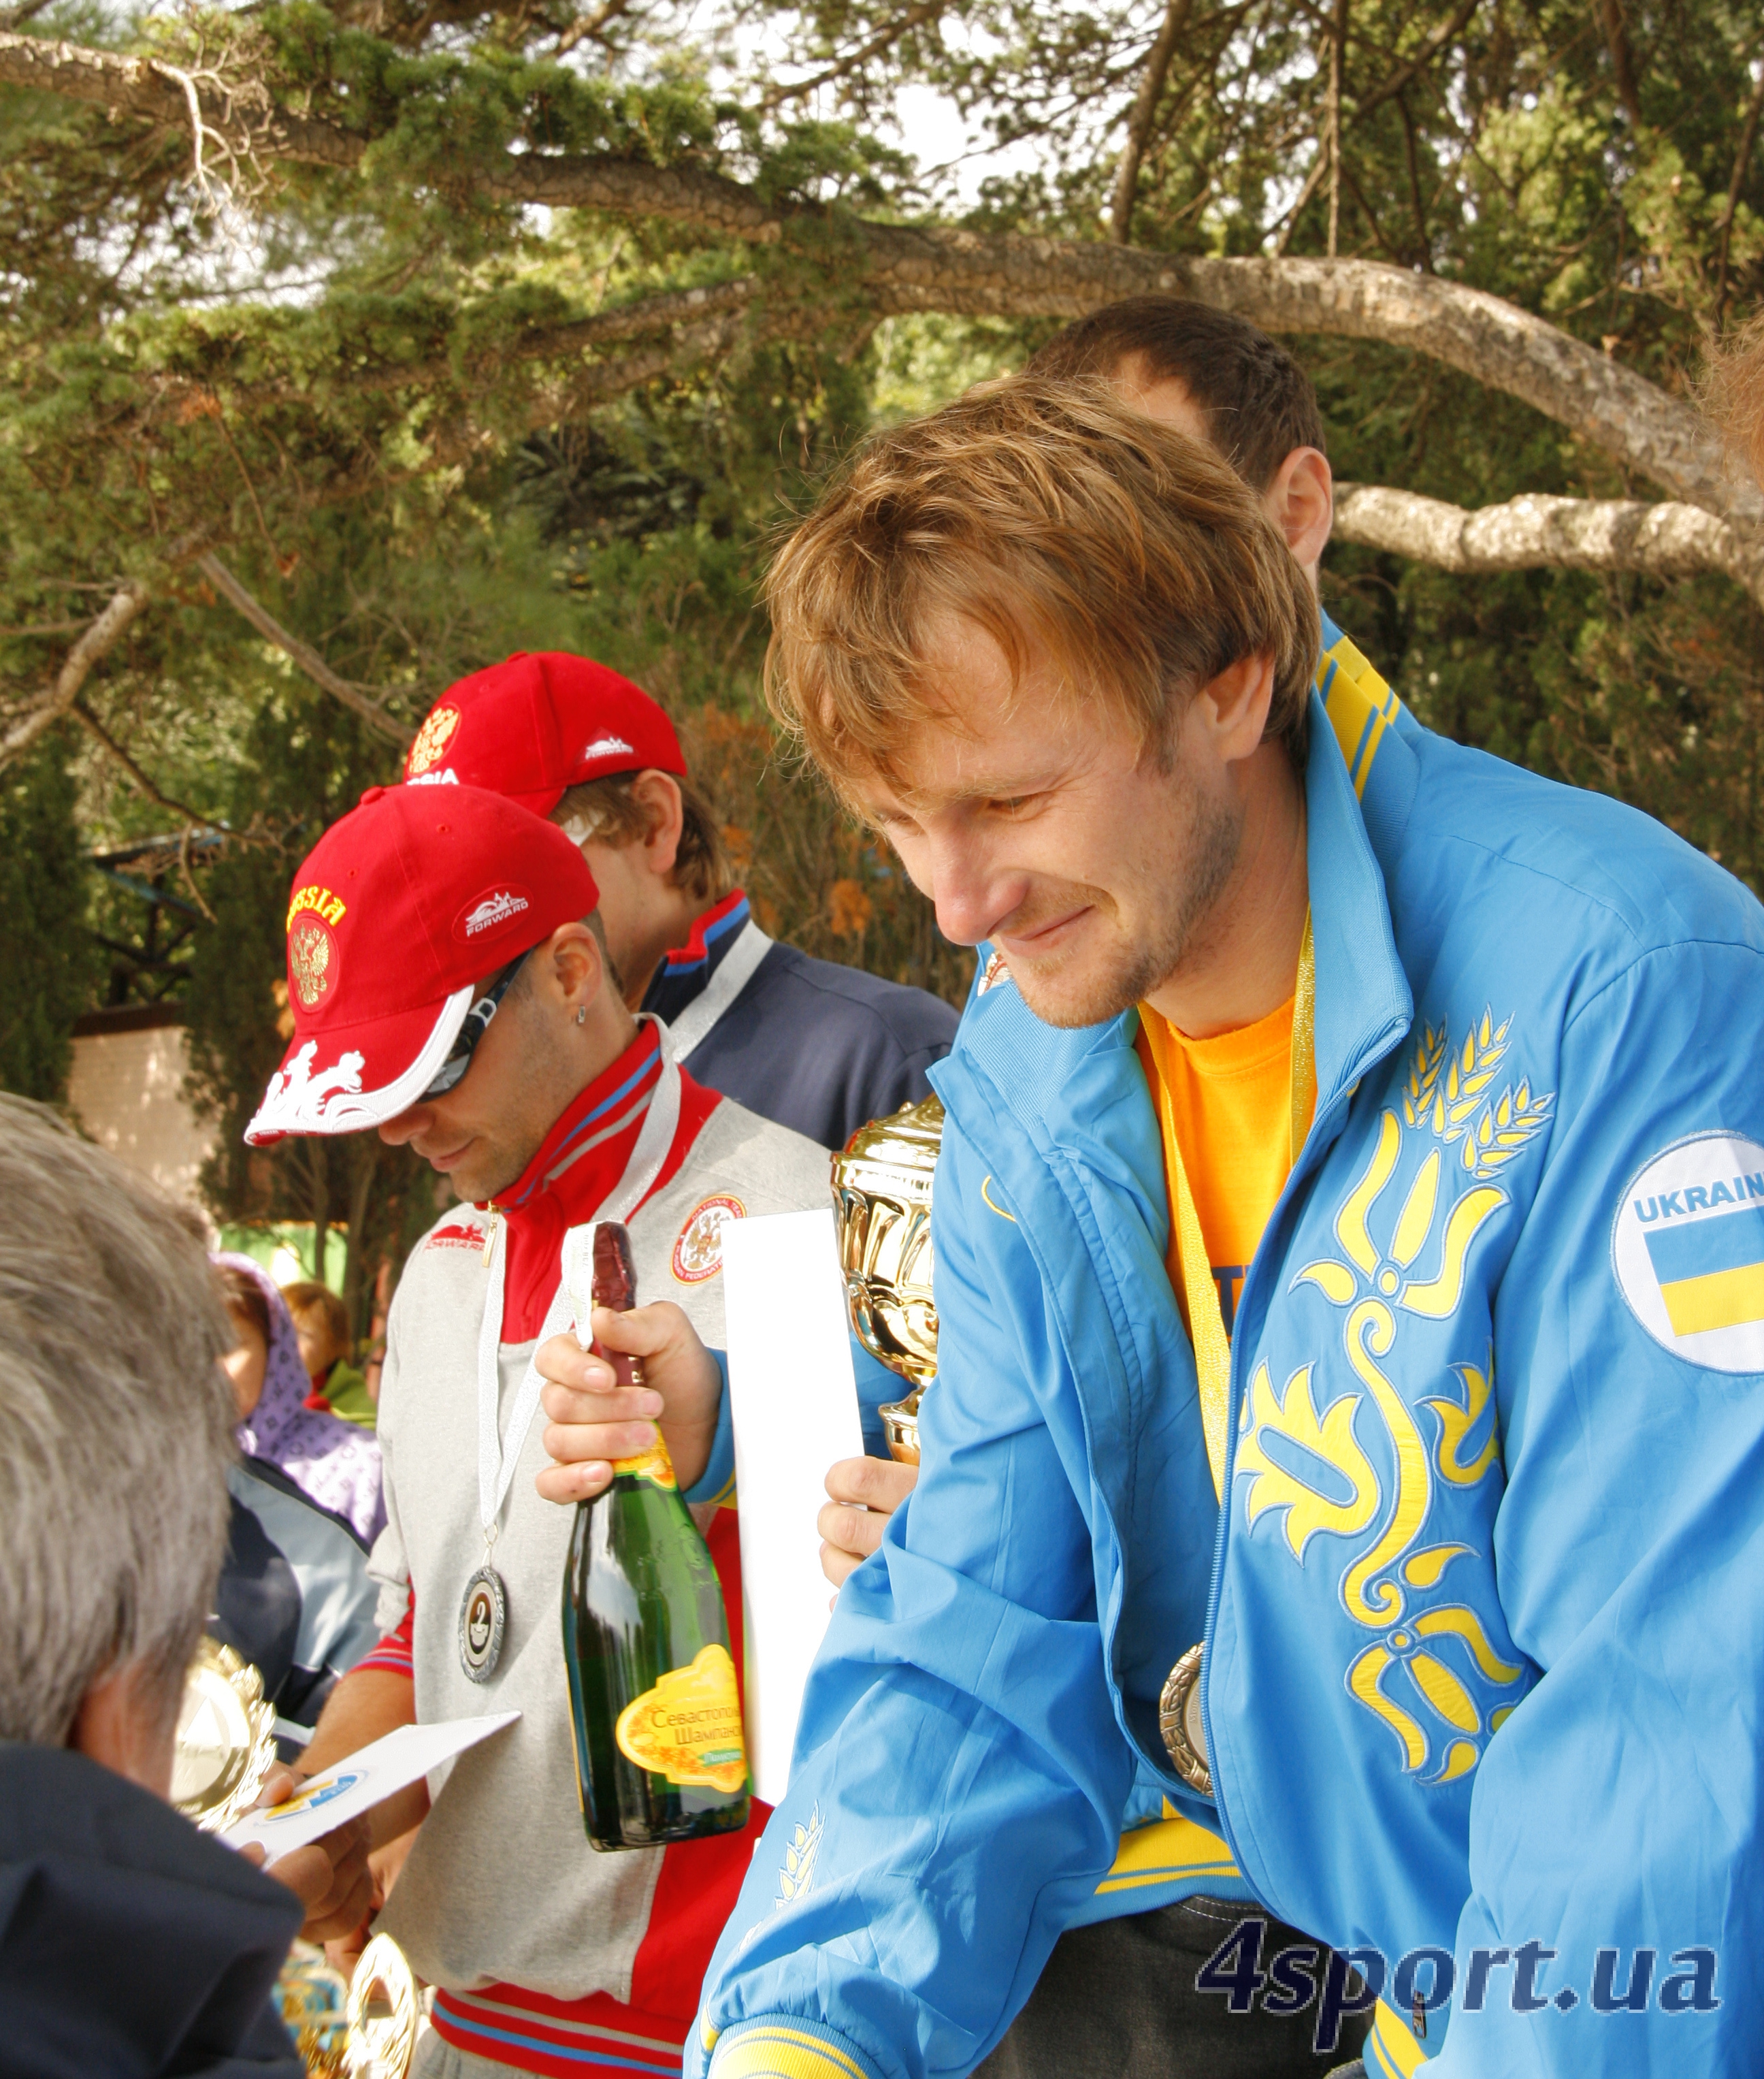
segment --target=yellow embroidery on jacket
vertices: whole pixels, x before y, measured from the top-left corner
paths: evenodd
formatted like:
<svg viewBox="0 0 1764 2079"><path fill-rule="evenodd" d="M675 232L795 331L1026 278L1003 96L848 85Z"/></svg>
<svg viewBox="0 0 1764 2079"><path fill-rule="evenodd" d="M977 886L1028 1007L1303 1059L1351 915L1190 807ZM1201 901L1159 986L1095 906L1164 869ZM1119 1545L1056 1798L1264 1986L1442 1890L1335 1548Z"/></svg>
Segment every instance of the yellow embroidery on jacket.
<svg viewBox="0 0 1764 2079"><path fill-rule="evenodd" d="M1507 1050L1511 1018L1495 1026L1488 1009L1448 1063L1445 1028L1425 1030L1402 1093L1405 1121L1411 1128L1427 1128L1447 1145L1457 1147L1463 1168L1481 1180L1492 1177L1522 1149L1544 1123L1553 1101L1553 1094L1532 1094L1528 1079L1503 1090L1498 1100L1486 1095Z"/></svg>
<svg viewBox="0 0 1764 2079"><path fill-rule="evenodd" d="M788 1903L802 1897L809 1889L825 1825L817 1803L813 1809L807 1825L798 1822L785 1847L784 1861L779 1870L779 1891L776 1904Z"/></svg>
<svg viewBox="0 0 1764 2079"><path fill-rule="evenodd" d="M1365 1625L1400 1618L1407 1603L1402 1587L1394 1580L1378 1582L1377 1577L1393 1567L1415 1539L1428 1515L1432 1491L1427 1451L1405 1402L1373 1359L1388 1354L1394 1339L1395 1324L1390 1309L1378 1299L1366 1299L1356 1305L1349 1315L1344 1332L1350 1363L1368 1387L1385 1423L1396 1454L1398 1483L1394 1504L1376 1542L1349 1567L1342 1583L1342 1597L1351 1615Z"/></svg>
<svg viewBox="0 0 1764 2079"><path fill-rule="evenodd" d="M1457 1047L1444 1027L1423 1028L1393 1109L1382 1113L1376 1144L1335 1215L1332 1231L1343 1254L1306 1262L1294 1274L1343 1311L1342 1347L1357 1387L1317 1411L1311 1364L1301 1366L1277 1396L1265 1363L1252 1378L1235 1470L1246 1475L1246 1521L1281 1512L1285 1545L1297 1562L1320 1531L1353 1540L1376 1523L1372 1540L1349 1555L1338 1582L1342 1605L1354 1622L1377 1635L1353 1655L1344 1675L1348 1692L1395 1736L1404 1772L1441 1784L1468 1775L1518 1697L1488 1707L1478 1687L1511 1692L1524 1680L1524 1667L1495 1649L1478 1614L1465 1602L1425 1606L1457 1558L1478 1556L1464 1543L1424 1541L1438 1491L1473 1487L1499 1463L1490 1364L1450 1366L1462 1391L1420 1396L1412 1409L1390 1376L1405 1316L1448 1323L1461 1306L1475 1241L1510 1195L1494 1178L1547 1122L1553 1094L1496 1085L1512 1027L1486 1009ZM1358 1411L1369 1400L1382 1424L1394 1471L1390 1485L1357 1433ZM1412 1145L1428 1142L1398 1203L1392 1186ZM1438 1436L1430 1441L1416 1418L1421 1407L1438 1418ZM1453 1171L1468 1173L1461 1191L1446 1181Z"/></svg>
<svg viewBox="0 0 1764 2079"><path fill-rule="evenodd" d="M1359 1396L1348 1393L1331 1403L1319 1420L1310 1392L1311 1366L1303 1366L1289 1379L1284 1402L1276 1400L1266 1364L1261 1364L1251 1383L1253 1430L1238 1453L1236 1470L1253 1475L1247 1502L1248 1519L1252 1524L1269 1510L1285 1509L1285 1535L1294 1557L1302 1562L1307 1543L1320 1530L1348 1537L1356 1534L1373 1518L1380 1499L1376 1474L1353 1432ZM1266 1455L1262 1439L1277 1435L1341 1474L1351 1493L1346 1503L1332 1501L1295 1472Z"/></svg>
<svg viewBox="0 0 1764 2079"><path fill-rule="evenodd" d="M1440 1475L1452 1484L1461 1487L1474 1486L1499 1456L1499 1438L1492 1420L1481 1450L1467 1465L1461 1461L1461 1449L1490 1407L1493 1393L1492 1360L1486 1371L1465 1362L1451 1367L1465 1384L1465 1400L1461 1403L1442 1395L1428 1396L1421 1403L1434 1409L1440 1417L1440 1430L1436 1455Z"/></svg>

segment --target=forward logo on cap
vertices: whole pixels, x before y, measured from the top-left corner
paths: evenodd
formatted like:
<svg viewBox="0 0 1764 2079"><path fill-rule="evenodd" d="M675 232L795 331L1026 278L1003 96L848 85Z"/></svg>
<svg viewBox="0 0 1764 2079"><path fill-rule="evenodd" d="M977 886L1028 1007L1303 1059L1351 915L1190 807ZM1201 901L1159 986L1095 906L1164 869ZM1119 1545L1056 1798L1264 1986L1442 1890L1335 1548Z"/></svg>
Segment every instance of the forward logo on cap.
<svg viewBox="0 0 1764 2079"><path fill-rule="evenodd" d="M614 755L633 755L633 747L621 737L609 734L596 739L586 747L582 755L583 761Z"/></svg>
<svg viewBox="0 0 1764 2079"><path fill-rule="evenodd" d="M468 938L491 929L531 906L525 896L506 889L484 897L467 914L464 922L465 935Z"/></svg>

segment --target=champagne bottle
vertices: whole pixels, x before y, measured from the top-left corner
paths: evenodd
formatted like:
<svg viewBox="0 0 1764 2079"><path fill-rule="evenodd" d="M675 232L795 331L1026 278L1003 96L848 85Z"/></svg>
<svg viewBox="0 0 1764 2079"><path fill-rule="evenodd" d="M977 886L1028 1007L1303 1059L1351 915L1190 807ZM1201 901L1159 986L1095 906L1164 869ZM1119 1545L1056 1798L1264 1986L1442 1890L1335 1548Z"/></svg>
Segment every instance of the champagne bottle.
<svg viewBox="0 0 1764 2079"><path fill-rule="evenodd" d="M599 1496L578 1504L564 1582L562 1621L582 1810L590 1844L603 1851L651 1847L742 1829L750 1816L748 1775L736 1680L719 1580L709 1552L681 1495L660 1433L646 1452L614 1463L612 1482ZM623 1311L635 1303L635 1282L626 1228L615 1223L597 1223L592 1230L592 1303ZM593 1345L624 1384L631 1383L631 1359Z"/></svg>

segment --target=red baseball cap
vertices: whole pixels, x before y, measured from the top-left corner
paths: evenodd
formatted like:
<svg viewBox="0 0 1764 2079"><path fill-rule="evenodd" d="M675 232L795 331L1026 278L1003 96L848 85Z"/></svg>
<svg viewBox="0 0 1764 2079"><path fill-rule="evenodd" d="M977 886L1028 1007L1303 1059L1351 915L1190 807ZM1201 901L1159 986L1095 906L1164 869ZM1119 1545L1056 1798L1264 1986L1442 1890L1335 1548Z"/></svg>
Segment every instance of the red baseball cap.
<svg viewBox="0 0 1764 2079"><path fill-rule="evenodd" d="M408 752L403 778L412 784L460 783L491 790L542 816L549 814L569 786L652 768L683 776L687 768L674 728L662 709L635 684L602 665L567 652L522 653L454 684L433 706Z"/></svg>
<svg viewBox="0 0 1764 2079"><path fill-rule="evenodd" d="M495 793L462 785L443 793L374 787L324 835L295 876L286 918L288 996L295 1035L245 1137L256 1145L295 1135L357 1132L398 1116L428 1089L462 1029L478 983L542 941L562 922L587 917L599 904L598 888L579 847L554 826Z"/></svg>

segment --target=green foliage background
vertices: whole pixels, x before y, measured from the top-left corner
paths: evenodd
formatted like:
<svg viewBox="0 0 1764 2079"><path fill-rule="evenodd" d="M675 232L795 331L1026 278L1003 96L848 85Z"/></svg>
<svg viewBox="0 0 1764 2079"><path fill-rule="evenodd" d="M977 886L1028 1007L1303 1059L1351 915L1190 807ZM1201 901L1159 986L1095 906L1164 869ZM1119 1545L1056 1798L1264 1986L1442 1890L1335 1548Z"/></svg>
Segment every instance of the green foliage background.
<svg viewBox="0 0 1764 2079"><path fill-rule="evenodd" d="M80 629L125 575L147 579L153 601L89 681L77 720L0 776L0 1082L48 1096L62 1089L73 1010L173 989L187 1005L196 1092L222 1128L207 1192L222 1216L346 1222L353 1294L432 1203L420 1179L375 1146L299 1143L248 1160L236 1136L280 1048L281 908L293 868L327 821L396 769L397 753L265 642L199 575L187 545L209 541L270 612L409 728L449 681L516 649L579 649L629 673L674 713L767 926L810 948L960 997L970 968L895 868L780 751L763 711L759 581L773 540L863 431L1021 364L1051 321L874 316L842 261L843 212L1095 239L1114 182L1123 121L1164 6L971 0L932 11L865 0L579 9L574 0L262 0L249 11L116 14L58 0L27 12L29 32L146 52L370 140L362 172L214 157L211 192L194 182L188 135L18 88L0 88L0 726L40 696ZM1294 0L1193 0L1147 139L1131 232L1136 245L1181 253L1357 254L1490 289L1682 391L1709 334L1755 308L1764 287L1764 31L1752 0L1625 0L1615 42L1586 0L1482 0L1426 15L1395 0L1354 0L1343 61L1340 182L1316 178L1329 128L1329 13ZM1341 545L1326 562L1325 601L1432 726L1546 773L1632 800L1764 889L1756 770L1764 706L1764 627L1733 587L1537 571L1469 580ZM1295 340L1319 387L1337 475L1479 507L1524 492L1647 496L1557 424L1435 364L1377 343ZM709 223L500 202L494 175L508 146L731 178L826 213L786 246L742 245ZM130 964L145 906L79 863L106 846L205 825L226 834L159 878L196 916L171 970ZM934 88L976 136L1016 156L977 189L905 153L893 115L901 89ZM758 299L708 346L583 332L662 291L721 290L740 277Z"/></svg>
<svg viewBox="0 0 1764 2079"><path fill-rule="evenodd" d="M64 1090L70 1060L72 1022L86 1004L96 968L95 947L86 934L87 876L75 815L78 793L63 742L52 740L0 776L0 1086L40 1100L54 1100Z"/></svg>

